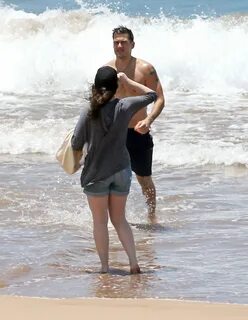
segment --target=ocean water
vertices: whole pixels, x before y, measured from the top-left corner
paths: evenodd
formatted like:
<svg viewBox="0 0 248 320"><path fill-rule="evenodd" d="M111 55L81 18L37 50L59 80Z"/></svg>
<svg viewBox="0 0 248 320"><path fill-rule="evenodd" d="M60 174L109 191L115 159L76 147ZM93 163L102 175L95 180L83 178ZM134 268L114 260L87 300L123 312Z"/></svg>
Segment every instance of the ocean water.
<svg viewBox="0 0 248 320"><path fill-rule="evenodd" d="M91 297L166 298L248 304L248 199L247 195L248 177L248 14L248 5L246 1L126 1L111 2L103 1L0 1L0 241L0 294L52 297ZM66 132L75 125L81 108L86 104L85 95L98 67L113 57L111 31L121 23L133 29L136 45L133 54L154 63L166 94L166 108L153 125L152 130L155 144L153 174L157 189L157 225L148 222L145 203L134 176L127 206L127 216L132 226L137 246L137 254L143 273L137 277L128 275L128 261L113 229L110 225L110 248L111 274L99 275L99 264L93 241L91 216L79 183L79 173L68 177L55 161L55 153Z"/></svg>

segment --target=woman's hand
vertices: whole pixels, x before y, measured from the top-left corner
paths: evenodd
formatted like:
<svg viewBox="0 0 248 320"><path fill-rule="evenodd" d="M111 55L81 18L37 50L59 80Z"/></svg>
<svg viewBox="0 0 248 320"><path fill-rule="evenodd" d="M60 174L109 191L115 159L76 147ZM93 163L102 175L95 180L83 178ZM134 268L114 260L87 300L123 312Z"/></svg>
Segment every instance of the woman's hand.
<svg viewBox="0 0 248 320"><path fill-rule="evenodd" d="M121 72L120 71L117 75L119 82L121 85L126 85L130 79L127 77L125 73Z"/></svg>

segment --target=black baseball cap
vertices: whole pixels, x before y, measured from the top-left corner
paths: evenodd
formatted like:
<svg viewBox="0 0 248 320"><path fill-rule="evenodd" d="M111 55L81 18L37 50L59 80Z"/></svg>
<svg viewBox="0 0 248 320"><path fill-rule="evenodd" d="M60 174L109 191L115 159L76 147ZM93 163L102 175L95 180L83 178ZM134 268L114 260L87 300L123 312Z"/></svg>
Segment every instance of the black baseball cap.
<svg viewBox="0 0 248 320"><path fill-rule="evenodd" d="M108 91L116 92L118 86L118 82L117 71L113 68L109 66L104 66L100 68L97 71L95 78L94 84L96 89L99 89L104 88Z"/></svg>

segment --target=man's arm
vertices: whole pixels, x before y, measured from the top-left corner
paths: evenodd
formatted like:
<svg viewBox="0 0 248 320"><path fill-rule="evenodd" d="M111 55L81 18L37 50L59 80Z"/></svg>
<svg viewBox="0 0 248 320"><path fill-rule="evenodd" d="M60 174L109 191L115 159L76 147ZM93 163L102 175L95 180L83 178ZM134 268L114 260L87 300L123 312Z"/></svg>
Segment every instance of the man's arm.
<svg viewBox="0 0 248 320"><path fill-rule="evenodd" d="M155 69L152 65L149 64L144 67L145 79L145 85L153 90L157 93L157 99L153 106L151 111L147 116L146 118L138 122L135 127L135 130L142 134L147 133L149 129L154 120L157 118L164 108L165 100L163 92L162 86L158 77L157 73Z"/></svg>

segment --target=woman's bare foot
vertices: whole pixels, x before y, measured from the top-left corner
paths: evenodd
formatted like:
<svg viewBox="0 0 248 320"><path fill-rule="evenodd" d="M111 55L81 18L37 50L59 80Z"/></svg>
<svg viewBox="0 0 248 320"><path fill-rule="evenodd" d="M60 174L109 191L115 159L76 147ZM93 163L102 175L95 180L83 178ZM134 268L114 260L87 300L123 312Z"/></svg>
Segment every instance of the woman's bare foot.
<svg viewBox="0 0 248 320"><path fill-rule="evenodd" d="M136 266L130 268L130 274L140 274L141 272L140 268L137 264Z"/></svg>

